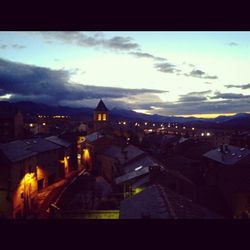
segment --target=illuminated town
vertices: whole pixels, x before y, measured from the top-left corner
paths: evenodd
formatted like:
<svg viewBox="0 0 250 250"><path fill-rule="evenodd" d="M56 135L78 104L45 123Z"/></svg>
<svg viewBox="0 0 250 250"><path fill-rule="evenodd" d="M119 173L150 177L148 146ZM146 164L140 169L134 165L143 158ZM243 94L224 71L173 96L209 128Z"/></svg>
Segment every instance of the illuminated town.
<svg viewBox="0 0 250 250"><path fill-rule="evenodd" d="M0 59L0 218L7 219L246 219L250 217L250 132L249 93L221 93L226 89L249 90L249 84L229 84L220 86L218 82L219 76L194 69L191 63L183 62L184 67L192 68L189 74L167 62L161 57L135 50L141 47L127 37L106 35L97 33L91 36L99 50L93 53L93 63L90 54L86 55L89 82L115 80L109 85L86 85L77 83L83 73L71 68L61 70L54 65L61 60L54 60L50 69L45 65L47 59L40 59L40 67L25 63L25 57L20 58L23 63L13 62L17 54L8 52L10 59ZM57 33L42 33L45 46L52 46L54 39L63 41L62 48L67 45L68 39L87 50L93 45L88 44L88 34L76 32L74 38L65 32ZM130 77L135 77L137 82L142 82L140 86L117 86L113 84L122 72L117 62L128 66L125 70L132 70L138 64L132 60L154 60L153 74L146 72L150 64L144 61L142 69L139 73L124 74L124 81L132 82ZM155 80L165 86L165 82L171 82L173 78L164 79L175 75L176 79L163 90L154 85L153 80L158 73L162 74ZM178 76L194 84L182 88L178 85ZM99 54L101 49L110 50L110 61L102 58ZM114 57L123 57L113 50L125 51L131 48L123 61ZM98 71L95 67L99 63L105 67ZM0 50L6 50L9 46L0 45ZM106 64L114 65L109 76L108 72L111 69ZM76 37L83 40L79 44L75 41ZM231 42L230 48L239 46ZM31 33L30 38L41 34ZM7 41L8 35L0 33ZM12 39L21 35L13 33ZM208 62L207 68L213 70ZM163 38L163 34L155 35Z"/></svg>
<svg viewBox="0 0 250 250"><path fill-rule="evenodd" d="M127 219L150 218L176 219L191 218L240 218L248 215L249 207L248 200L248 171L247 166L250 154L250 131L244 130L236 132L233 128L223 129L219 126L173 123L151 122L143 120L113 119L112 114L101 99L92 113L92 118L88 120L75 120L69 116L61 115L36 115L31 119L24 115L12 105L4 103L1 110L1 142L0 146L1 158L1 217L6 218L27 218L47 219L51 218L102 219ZM55 128L60 129L56 133Z"/></svg>

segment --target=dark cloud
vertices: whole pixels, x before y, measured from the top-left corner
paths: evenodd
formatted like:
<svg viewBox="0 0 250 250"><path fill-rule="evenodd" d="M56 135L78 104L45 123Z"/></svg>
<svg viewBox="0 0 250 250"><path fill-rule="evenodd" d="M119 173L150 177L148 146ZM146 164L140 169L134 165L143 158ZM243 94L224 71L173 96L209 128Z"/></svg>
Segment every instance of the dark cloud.
<svg viewBox="0 0 250 250"><path fill-rule="evenodd" d="M250 89L250 83L246 84L238 85L224 85L225 87L230 88L235 88L246 89Z"/></svg>
<svg viewBox="0 0 250 250"><path fill-rule="evenodd" d="M12 48L17 49L21 49L26 48L26 46L17 44L13 44L12 46L11 44Z"/></svg>
<svg viewBox="0 0 250 250"><path fill-rule="evenodd" d="M179 102L185 103L186 102L198 102L206 100L207 98L203 96L192 96L184 95L186 96L182 96L179 98Z"/></svg>
<svg viewBox="0 0 250 250"><path fill-rule="evenodd" d="M130 54L135 56L139 58L148 58L158 61L166 61L166 59L164 58L155 56L149 53L137 52L131 52Z"/></svg>
<svg viewBox="0 0 250 250"><path fill-rule="evenodd" d="M26 46L18 44L14 44L10 45L2 44L1 46L0 44L0 49L9 49L7 48L21 49L26 48Z"/></svg>
<svg viewBox="0 0 250 250"><path fill-rule="evenodd" d="M219 78L217 76L213 76L207 75L204 71L197 69L196 70L192 70L189 74L184 74L185 76L189 76L197 78L210 79L215 79Z"/></svg>
<svg viewBox="0 0 250 250"><path fill-rule="evenodd" d="M186 95L204 95L209 94L213 91L209 90L206 90L208 91L195 92L191 92Z"/></svg>
<svg viewBox="0 0 250 250"><path fill-rule="evenodd" d="M249 112L249 107L250 101L245 99L233 99L233 100L211 101L205 101L207 100L200 101L188 102L188 106L186 102L166 102L158 103L158 107L162 107L160 108L162 109L156 110L159 115L182 115L203 114L226 113L230 113ZM154 111L149 111L152 113L157 113Z"/></svg>
<svg viewBox="0 0 250 250"><path fill-rule="evenodd" d="M250 95L246 95L234 93L223 93L217 92L215 96L211 97L211 99L245 99L250 97Z"/></svg>
<svg viewBox="0 0 250 250"><path fill-rule="evenodd" d="M204 96L212 92L211 90L207 90L207 91L194 92L190 92L184 95L180 95L178 103L179 102L184 103L189 102L187 103L194 102L199 102L207 100L207 98L208 97Z"/></svg>
<svg viewBox="0 0 250 250"><path fill-rule="evenodd" d="M164 63L160 63L154 64L158 71L160 71L164 73L177 73L175 72L180 71L176 69L176 66L170 63L166 63L168 62Z"/></svg>
<svg viewBox="0 0 250 250"><path fill-rule="evenodd" d="M7 94L12 94L11 100L33 100L38 102L60 104L70 100L73 103L77 101L82 101L87 99L100 98L112 98L116 99L131 96L144 94L148 93L148 95L167 92L166 91L150 89L131 89L85 85L69 82L70 75L75 73L80 69L72 69L71 71L61 70L52 70L48 68L33 66L0 59L0 91L1 95Z"/></svg>
<svg viewBox="0 0 250 250"><path fill-rule="evenodd" d="M230 46L238 46L239 44L235 42L231 42L227 44Z"/></svg>
<svg viewBox="0 0 250 250"><path fill-rule="evenodd" d="M128 37L126 37L116 36L109 39L106 38L100 33L87 34L82 32L69 31L65 31L63 32L41 32L46 41L50 43L54 41L54 40L58 40L68 44L75 44L79 46L86 47L102 47L115 50L123 50L125 51L139 48L139 45L137 43L133 42L132 38Z"/></svg>

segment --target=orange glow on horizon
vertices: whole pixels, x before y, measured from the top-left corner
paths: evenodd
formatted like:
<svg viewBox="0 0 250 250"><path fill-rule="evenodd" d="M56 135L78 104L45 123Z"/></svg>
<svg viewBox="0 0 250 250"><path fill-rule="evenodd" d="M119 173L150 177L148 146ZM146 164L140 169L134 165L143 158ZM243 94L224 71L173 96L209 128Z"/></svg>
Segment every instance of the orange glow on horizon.
<svg viewBox="0 0 250 250"><path fill-rule="evenodd" d="M213 114L200 114L184 115L176 115L176 117L192 117L201 118L205 118L209 119L210 118L215 118L219 116L232 116L238 113L215 113Z"/></svg>
<svg viewBox="0 0 250 250"><path fill-rule="evenodd" d="M203 118L207 119L211 118L215 118L219 116L232 116L238 114L236 113L214 113L210 114L188 114L174 115L170 115L166 114L165 116L182 117L188 117ZM139 113L147 114L148 115L153 115L157 113L150 113L150 110L140 109L135 109L132 111ZM249 114L250 114L250 112L243 112Z"/></svg>

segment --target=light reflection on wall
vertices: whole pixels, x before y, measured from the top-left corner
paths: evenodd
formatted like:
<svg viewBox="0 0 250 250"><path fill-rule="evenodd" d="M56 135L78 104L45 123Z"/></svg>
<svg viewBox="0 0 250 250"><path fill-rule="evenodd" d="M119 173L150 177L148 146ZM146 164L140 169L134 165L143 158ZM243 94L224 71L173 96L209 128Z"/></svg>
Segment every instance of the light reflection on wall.
<svg viewBox="0 0 250 250"><path fill-rule="evenodd" d="M87 148L83 150L83 160L87 162L90 162L90 154L88 149Z"/></svg>

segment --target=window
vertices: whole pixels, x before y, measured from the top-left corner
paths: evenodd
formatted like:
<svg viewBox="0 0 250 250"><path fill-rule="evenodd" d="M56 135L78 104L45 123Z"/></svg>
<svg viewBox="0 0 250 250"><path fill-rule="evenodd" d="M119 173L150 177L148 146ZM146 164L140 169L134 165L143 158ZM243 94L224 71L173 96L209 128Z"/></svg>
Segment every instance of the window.
<svg viewBox="0 0 250 250"><path fill-rule="evenodd" d="M107 116L104 112L103 117L103 121L106 121L107 120Z"/></svg>
<svg viewBox="0 0 250 250"><path fill-rule="evenodd" d="M98 114L97 120L100 121L102 120L101 114Z"/></svg>

